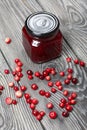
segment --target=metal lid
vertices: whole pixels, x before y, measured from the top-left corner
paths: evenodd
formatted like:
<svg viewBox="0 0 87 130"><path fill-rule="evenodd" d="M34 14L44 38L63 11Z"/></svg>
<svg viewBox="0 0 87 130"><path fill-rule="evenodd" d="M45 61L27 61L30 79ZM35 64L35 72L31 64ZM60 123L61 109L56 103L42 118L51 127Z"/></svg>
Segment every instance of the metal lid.
<svg viewBox="0 0 87 130"><path fill-rule="evenodd" d="M36 37L44 38L45 37L51 36L54 34L52 33L58 32L59 28L59 22L58 18L54 15L50 13L46 12L40 12L32 14L29 16L28 17L25 22L25 26L26 26L28 32L32 35Z"/></svg>

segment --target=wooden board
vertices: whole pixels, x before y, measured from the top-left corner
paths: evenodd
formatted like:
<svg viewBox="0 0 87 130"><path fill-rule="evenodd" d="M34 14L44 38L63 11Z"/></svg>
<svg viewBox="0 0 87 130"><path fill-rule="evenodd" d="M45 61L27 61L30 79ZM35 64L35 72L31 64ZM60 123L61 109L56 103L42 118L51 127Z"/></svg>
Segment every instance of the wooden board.
<svg viewBox="0 0 87 130"><path fill-rule="evenodd" d="M0 84L4 85L5 89L0 97L0 130L36 130L40 129L41 130L54 130L52 129L59 130L86 130L87 128L87 68L81 68L78 66L74 66L73 62L69 64L66 63L65 58L69 56L73 59L77 58L82 59L86 62L87 62L87 55L86 57L87 52L86 33L87 33L86 28L87 24L86 23L87 16L86 15L86 4L87 4L86 0L82 1L68 0L66 2L63 0L31 0L14 0L16 1L8 0L1 0L0 3L0 59ZM63 44L63 48L62 55L61 57L46 63L40 64L36 64L31 61L27 55L23 47L22 42L22 38L21 31L24 24L24 22L26 18L30 13L38 11L41 11L44 10L54 13L54 14L59 17L61 26L60 27L64 37ZM58 72L62 71L63 69L65 71L68 67L72 67L75 71L75 72L74 76L78 76L79 82L79 84L75 86L71 85L70 87L65 87L70 91L76 91L78 94L77 103L74 108L73 112L71 113L69 118L66 119L61 116L62 111L58 106L59 101L62 96L62 93L58 91L55 95L52 94L51 98L47 99L48 98L42 98L38 93L39 90L44 88L47 92L51 89L47 87L47 82L45 81L41 81L36 78L33 79L35 80L29 81L27 78L26 71L31 68L34 72L40 70L38 71L42 71L47 67L55 67ZM23 68L23 72L24 76L19 84L15 83L19 86L22 85L26 85L28 89L27 90L32 96L38 98L40 101L37 107L37 109L41 110L45 109L47 115L39 122L33 117L30 109L23 98L18 100L18 102L17 106L7 106L5 103L5 97L10 96L15 99L15 96L13 90L8 87L8 83L14 81L12 74L7 75L3 75L4 69L9 68L11 72L14 67L15 67L14 60L17 57L21 59L24 64ZM55 120L51 120L48 116L49 111L47 110L45 106L48 101L52 101L53 102L55 106L54 110L56 110L58 114L58 118ZM30 86L33 82L37 83L40 89L35 92L31 90ZM6 36L9 36L12 40L11 44L7 45L4 41ZM56 75L53 79L53 81L60 79L59 75Z"/></svg>

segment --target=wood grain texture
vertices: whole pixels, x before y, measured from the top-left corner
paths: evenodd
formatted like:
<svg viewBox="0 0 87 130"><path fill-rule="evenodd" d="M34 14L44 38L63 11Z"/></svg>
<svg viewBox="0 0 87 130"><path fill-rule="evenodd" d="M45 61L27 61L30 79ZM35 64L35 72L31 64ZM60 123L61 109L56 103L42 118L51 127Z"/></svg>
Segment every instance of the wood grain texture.
<svg viewBox="0 0 87 130"><path fill-rule="evenodd" d="M37 129L44 130L86 130L87 128L87 69L80 68L79 66L74 66L73 62L69 64L66 63L65 58L68 56L72 57L73 59L77 57L81 59L87 60L86 53L87 55L86 47L87 49L86 40L86 32L87 34L86 25L87 27L86 20L87 19L86 12L87 4L86 0L82 1L69 0L64 1L64 0L29 0L14 0L16 1L8 0L1 0L0 3L0 49L1 47L0 56L0 68L1 66L0 73L0 83L4 85L6 89L5 88L4 92L0 98L1 98L0 103L0 130L39 130ZM63 48L62 55L61 57L46 63L40 64L36 64L31 61L28 57L23 47L22 43L22 39L21 30L24 24L24 22L26 18L30 13L38 11L42 11L40 10L45 10L53 13L59 17L61 25L60 28L66 40L63 40ZM34 72L38 70L41 71L47 67L55 67L58 72L62 70L66 71L66 68L71 67L75 70L74 76L78 76L79 82L79 84L75 86L71 85L70 87L65 86L70 92L75 90L78 94L77 102L78 102L74 108L74 110L70 115L70 117L66 119L61 116L62 111L58 106L59 101L62 96L62 93L58 91L56 94L52 94L51 99L43 98L38 94L39 90L44 88L47 91L51 90L47 87L47 82L45 81L41 81L36 78L32 81L27 80L26 70L31 68ZM10 89L8 87L8 82L13 81L13 77L11 74L7 76L3 75L3 72L5 68L9 68L10 70L14 69L15 65L14 64L14 60L16 57L20 58L24 64L23 68L23 72L24 76L20 83L15 85L26 85L28 89L27 92L28 92L34 97L38 98L40 101L37 107L37 109L41 110L45 110L47 114L43 119L41 122L38 122L32 115L28 105L25 102L24 98L20 99L17 106L7 106L4 101L5 97L9 95L15 98L14 92ZM48 115L49 111L47 110L45 106L48 101L52 101L53 102L55 107L54 110L56 110L58 114L58 119L54 120L49 119ZM40 89L35 92L31 90L30 86L33 82L37 83ZM12 43L8 45L5 44L4 39L8 36L12 38ZM57 75L51 80L56 81L57 79L64 80L59 77L59 75Z"/></svg>

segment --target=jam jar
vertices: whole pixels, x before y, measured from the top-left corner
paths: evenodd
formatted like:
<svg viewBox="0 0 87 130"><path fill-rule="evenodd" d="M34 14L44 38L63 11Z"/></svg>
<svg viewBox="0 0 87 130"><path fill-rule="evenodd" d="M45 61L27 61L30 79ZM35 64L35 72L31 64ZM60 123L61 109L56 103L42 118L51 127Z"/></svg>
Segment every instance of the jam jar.
<svg viewBox="0 0 87 130"><path fill-rule="evenodd" d="M24 27L22 29L23 45L28 55L33 62L40 63L48 61L53 59L59 56L60 56L62 48L62 35L59 29L59 21L57 17L53 14L46 12L36 12L38 13L34 13L27 17L27 19L26 19Z"/></svg>

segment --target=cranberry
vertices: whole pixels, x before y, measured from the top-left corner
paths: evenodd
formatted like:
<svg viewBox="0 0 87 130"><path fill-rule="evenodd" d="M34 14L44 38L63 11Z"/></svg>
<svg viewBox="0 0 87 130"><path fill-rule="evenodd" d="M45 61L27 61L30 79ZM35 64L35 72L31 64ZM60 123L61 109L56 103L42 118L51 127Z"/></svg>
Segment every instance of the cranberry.
<svg viewBox="0 0 87 130"><path fill-rule="evenodd" d="M64 96L68 96L69 93L68 90L64 90L63 93Z"/></svg>
<svg viewBox="0 0 87 130"><path fill-rule="evenodd" d="M65 76L65 74L62 70L59 74L61 75L59 76Z"/></svg>
<svg viewBox="0 0 87 130"><path fill-rule="evenodd" d="M70 95L68 98L68 100L72 100L72 96Z"/></svg>
<svg viewBox="0 0 87 130"><path fill-rule="evenodd" d="M64 82L64 83L68 85L69 83L70 85L70 80L69 79L65 79Z"/></svg>
<svg viewBox="0 0 87 130"><path fill-rule="evenodd" d="M47 71L43 71L42 73L44 76L44 77L48 76L49 73Z"/></svg>
<svg viewBox="0 0 87 130"><path fill-rule="evenodd" d="M39 114L38 110L34 109L36 110L32 110L32 114L35 116L37 116Z"/></svg>
<svg viewBox="0 0 87 130"><path fill-rule="evenodd" d="M20 86L21 91L23 91L23 92L27 90L26 86Z"/></svg>
<svg viewBox="0 0 87 130"><path fill-rule="evenodd" d="M5 43L10 44L11 42L11 40L8 36L5 40Z"/></svg>
<svg viewBox="0 0 87 130"><path fill-rule="evenodd" d="M25 92L24 96L27 100L28 99L31 97L30 94L26 93Z"/></svg>
<svg viewBox="0 0 87 130"><path fill-rule="evenodd" d="M5 74L9 74L10 73L8 69L5 69L4 72Z"/></svg>
<svg viewBox="0 0 87 130"><path fill-rule="evenodd" d="M54 93L58 92L57 91L55 88L51 88L51 92Z"/></svg>
<svg viewBox="0 0 87 130"><path fill-rule="evenodd" d="M59 87L58 85L58 90L62 91L63 89L62 85L60 85Z"/></svg>
<svg viewBox="0 0 87 130"><path fill-rule="evenodd" d="M12 102L12 104L16 105L17 103L17 101L13 99Z"/></svg>
<svg viewBox="0 0 87 130"><path fill-rule="evenodd" d="M51 68L46 68L46 70L49 74L51 72Z"/></svg>
<svg viewBox="0 0 87 130"><path fill-rule="evenodd" d="M38 88L39 87L35 84L32 84L31 87L33 90L37 90Z"/></svg>
<svg viewBox="0 0 87 130"><path fill-rule="evenodd" d="M69 68L67 69L68 73L73 73L73 69L71 68Z"/></svg>
<svg viewBox="0 0 87 130"><path fill-rule="evenodd" d="M77 84L78 83L78 79L76 78L72 78L72 82L73 84Z"/></svg>
<svg viewBox="0 0 87 130"><path fill-rule="evenodd" d="M35 98L34 99L33 97L32 102L34 105L38 104L39 101Z"/></svg>
<svg viewBox="0 0 87 130"><path fill-rule="evenodd" d="M15 85L13 89L16 91L18 91L20 89L16 86Z"/></svg>
<svg viewBox="0 0 87 130"><path fill-rule="evenodd" d="M39 79L44 80L44 76L42 74L41 76L40 74Z"/></svg>
<svg viewBox="0 0 87 130"><path fill-rule="evenodd" d="M75 99L77 97L77 93L76 92L72 92L74 93L71 93L72 99Z"/></svg>
<svg viewBox="0 0 87 130"><path fill-rule="evenodd" d="M71 58L69 57L67 57L66 60L67 62L71 62Z"/></svg>
<svg viewBox="0 0 87 130"><path fill-rule="evenodd" d="M40 111L40 115L43 117L45 114L45 112L44 111Z"/></svg>
<svg viewBox="0 0 87 130"><path fill-rule="evenodd" d="M34 75L37 77L41 77L39 76L41 75L39 71L37 71L37 73L36 71Z"/></svg>
<svg viewBox="0 0 87 130"><path fill-rule="evenodd" d="M71 112L73 109L73 107L69 105L67 105L66 108L67 111Z"/></svg>
<svg viewBox="0 0 87 130"><path fill-rule="evenodd" d="M79 60L77 59L75 59L74 62L75 64L79 64Z"/></svg>
<svg viewBox="0 0 87 130"><path fill-rule="evenodd" d="M29 99L27 99L26 97L26 101L29 105L30 104L32 103L32 99L27 98Z"/></svg>
<svg viewBox="0 0 87 130"><path fill-rule="evenodd" d="M13 88L14 87L14 83L13 82L9 82L8 86L9 84L9 87Z"/></svg>
<svg viewBox="0 0 87 130"><path fill-rule="evenodd" d="M47 81L51 80L51 77L50 76L46 76L45 78Z"/></svg>
<svg viewBox="0 0 87 130"><path fill-rule="evenodd" d="M12 105L12 98L11 97L7 97L5 100L6 104L10 105L11 103Z"/></svg>
<svg viewBox="0 0 87 130"><path fill-rule="evenodd" d="M49 116L51 119L55 119L57 117L57 113L55 111L51 111L49 114Z"/></svg>
<svg viewBox="0 0 87 130"><path fill-rule="evenodd" d="M50 101L47 105L46 103L46 107L49 109L52 109L54 107L52 103Z"/></svg>
<svg viewBox="0 0 87 130"><path fill-rule="evenodd" d="M62 85L61 81L56 81L55 85L58 86Z"/></svg>
<svg viewBox="0 0 87 130"><path fill-rule="evenodd" d="M64 98L63 98L60 100L62 101L60 102L65 104L66 103L66 99Z"/></svg>
<svg viewBox="0 0 87 130"><path fill-rule="evenodd" d="M14 78L14 80L18 82L19 80L20 82L20 77L16 75Z"/></svg>
<svg viewBox="0 0 87 130"><path fill-rule="evenodd" d="M51 96L50 92L45 92L45 97L49 98Z"/></svg>
<svg viewBox="0 0 87 130"><path fill-rule="evenodd" d="M33 76L32 75L28 75L28 79L32 80L33 78Z"/></svg>
<svg viewBox="0 0 87 130"><path fill-rule="evenodd" d="M3 86L0 86L0 91L1 91L5 88Z"/></svg>
<svg viewBox="0 0 87 130"><path fill-rule="evenodd" d="M72 80L72 74L68 74L67 77L68 80Z"/></svg>
<svg viewBox="0 0 87 130"><path fill-rule="evenodd" d="M12 71L12 75L14 76L18 73L16 71Z"/></svg>
<svg viewBox="0 0 87 130"><path fill-rule="evenodd" d="M27 70L27 74L30 75L34 74L33 73L32 70Z"/></svg>
<svg viewBox="0 0 87 130"><path fill-rule="evenodd" d="M36 119L40 121L42 118L42 117L39 113L36 117Z"/></svg>
<svg viewBox="0 0 87 130"><path fill-rule="evenodd" d="M69 116L69 112L67 111L63 111L62 114L63 117L68 117Z"/></svg>
<svg viewBox="0 0 87 130"><path fill-rule="evenodd" d="M23 74L20 72L18 72L17 75L20 79L21 78L23 77Z"/></svg>
<svg viewBox="0 0 87 130"><path fill-rule="evenodd" d="M33 111L34 110L36 106L32 103L31 102L30 107Z"/></svg>
<svg viewBox="0 0 87 130"><path fill-rule="evenodd" d="M40 90L39 93L42 97L43 96L45 95L45 90Z"/></svg>
<svg viewBox="0 0 87 130"><path fill-rule="evenodd" d="M18 63L17 61L17 66L22 67L23 65L23 64L20 60Z"/></svg>
<svg viewBox="0 0 87 130"><path fill-rule="evenodd" d="M71 101L70 99L70 103L71 105L75 105L76 104L76 100L72 99Z"/></svg>
<svg viewBox="0 0 87 130"><path fill-rule="evenodd" d="M21 59L17 58L15 59L15 63L17 63L21 61L19 60Z"/></svg>
<svg viewBox="0 0 87 130"><path fill-rule="evenodd" d="M56 74L56 71L55 70L51 70L51 74L54 75Z"/></svg>
<svg viewBox="0 0 87 130"><path fill-rule="evenodd" d="M23 95L22 91L19 90L15 92L15 94L17 98L21 98Z"/></svg>
<svg viewBox="0 0 87 130"><path fill-rule="evenodd" d="M48 86L51 87L53 86L53 82L51 80L49 83L48 81Z"/></svg>
<svg viewBox="0 0 87 130"><path fill-rule="evenodd" d="M22 70L22 68L18 66L15 68L16 72L21 72Z"/></svg>
<svg viewBox="0 0 87 130"><path fill-rule="evenodd" d="M85 62L84 61L80 61L79 65L80 63L80 66L85 67Z"/></svg>
<svg viewBox="0 0 87 130"><path fill-rule="evenodd" d="M65 106L65 104L61 102L60 104L59 102L59 106L62 108L66 107Z"/></svg>
<svg viewBox="0 0 87 130"><path fill-rule="evenodd" d="M0 94L1 96L2 92L0 89Z"/></svg>

